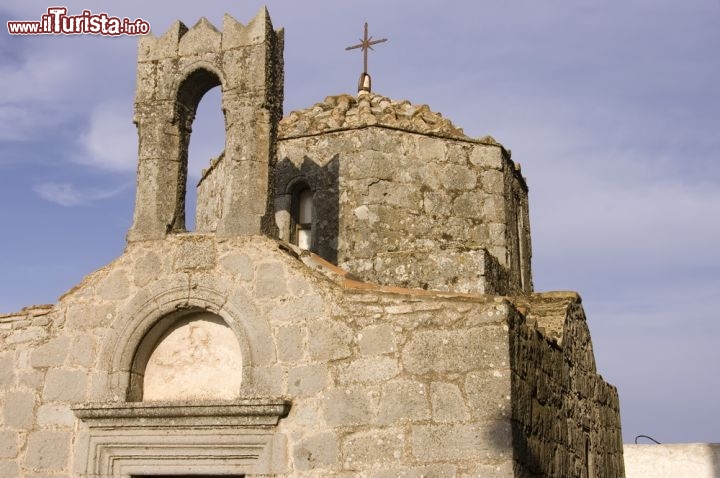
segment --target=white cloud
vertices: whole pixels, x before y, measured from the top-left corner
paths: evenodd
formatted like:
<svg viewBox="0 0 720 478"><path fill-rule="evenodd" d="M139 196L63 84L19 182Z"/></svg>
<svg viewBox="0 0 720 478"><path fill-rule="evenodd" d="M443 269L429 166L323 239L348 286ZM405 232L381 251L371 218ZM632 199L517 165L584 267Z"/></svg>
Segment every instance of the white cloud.
<svg viewBox="0 0 720 478"><path fill-rule="evenodd" d="M96 201L109 198L118 194L129 187L127 185L123 185L117 188L105 190L101 189L81 190L76 188L72 183L66 182L44 182L34 186L33 189L39 196L48 201L67 207L88 205Z"/></svg>
<svg viewBox="0 0 720 478"><path fill-rule="evenodd" d="M73 158L75 162L101 169L116 171L135 171L137 162L137 140L136 129L132 122L132 105L128 105L117 102L106 102L97 106L91 114L89 130L78 139L83 151L83 153Z"/></svg>

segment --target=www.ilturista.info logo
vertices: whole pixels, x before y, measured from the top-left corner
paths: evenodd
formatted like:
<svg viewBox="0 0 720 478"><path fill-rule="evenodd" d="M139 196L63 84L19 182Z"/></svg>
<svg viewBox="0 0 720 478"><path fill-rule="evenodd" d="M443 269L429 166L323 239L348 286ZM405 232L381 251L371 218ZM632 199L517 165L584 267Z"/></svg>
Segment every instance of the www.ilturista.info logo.
<svg viewBox="0 0 720 478"><path fill-rule="evenodd" d="M15 35L64 34L90 34L114 36L123 35L143 35L149 33L151 24L139 18L134 20L110 16L105 13L94 14L89 10L85 10L79 15L67 15L67 7L51 7L47 9L47 14L43 14L40 21L7 21L8 33Z"/></svg>

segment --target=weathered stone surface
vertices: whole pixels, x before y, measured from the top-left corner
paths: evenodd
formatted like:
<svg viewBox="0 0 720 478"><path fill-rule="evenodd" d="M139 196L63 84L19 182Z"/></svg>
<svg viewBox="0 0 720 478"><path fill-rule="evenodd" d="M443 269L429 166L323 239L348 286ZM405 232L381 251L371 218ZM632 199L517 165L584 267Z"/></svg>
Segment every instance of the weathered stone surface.
<svg viewBox="0 0 720 478"><path fill-rule="evenodd" d="M451 383L433 382L430 387L432 410L432 417L435 422L461 422L466 421L470 417L461 392L458 386Z"/></svg>
<svg viewBox="0 0 720 478"><path fill-rule="evenodd" d="M7 478L18 478L20 475L19 467L16 460L11 460L13 461L7 460L0 460L0 476Z"/></svg>
<svg viewBox="0 0 720 478"><path fill-rule="evenodd" d="M18 454L19 449L18 444L18 433L9 431L0 431L0 458L15 458Z"/></svg>
<svg viewBox="0 0 720 478"><path fill-rule="evenodd" d="M258 265L256 280L256 294L261 298L273 298L287 294L287 289L284 269L280 263L263 263Z"/></svg>
<svg viewBox="0 0 720 478"><path fill-rule="evenodd" d="M375 358L362 358L339 367L338 380L340 384L345 384L357 382L364 383L375 383L384 382L396 376L399 372L397 360L389 357L379 357Z"/></svg>
<svg viewBox="0 0 720 478"><path fill-rule="evenodd" d="M304 438L295 445L293 452L294 465L297 470L309 470L326 468L338 462L338 440L336 435L330 432L326 432Z"/></svg>
<svg viewBox="0 0 720 478"><path fill-rule="evenodd" d="M52 369L47 372L45 385L42 394L42 399L51 402L58 402L75 403L82 402L85 397L87 381L87 377L84 372L75 370Z"/></svg>
<svg viewBox="0 0 720 478"><path fill-rule="evenodd" d="M382 463L395 463L403 458L405 443L404 433L399 428L355 433L344 437L342 445L343 468L359 470L365 469L369 464Z"/></svg>
<svg viewBox="0 0 720 478"><path fill-rule="evenodd" d="M7 389L14 383L15 373L14 369L15 363L12 356L9 354L2 354L0 357L0 385L3 389Z"/></svg>
<svg viewBox="0 0 720 478"><path fill-rule="evenodd" d="M464 387L470 409L473 416L477 418L492 417L506 417L510 415L511 392L510 387L510 369L499 368L497 369L479 370L468 373L465 380Z"/></svg>
<svg viewBox="0 0 720 478"><path fill-rule="evenodd" d="M57 431L40 431L31 433L28 438L28 443L24 463L25 466L42 470L62 471L67 465L69 461L71 432Z"/></svg>
<svg viewBox="0 0 720 478"><path fill-rule="evenodd" d="M325 393L323 405L323 411L326 422L331 426L345 426L367 424L374 422L373 401L366 389L362 387L354 387L345 389L333 389Z"/></svg>
<svg viewBox="0 0 720 478"><path fill-rule="evenodd" d="M430 412L428 398L428 391L423 383L406 380L396 380L383 383L380 404L378 415L378 423L382 425L401 422L427 420L430 416Z"/></svg>
<svg viewBox="0 0 720 478"><path fill-rule="evenodd" d="M121 269L117 269L110 272L101 282L98 287L98 293L99 297L105 300L125 299L129 294L130 286L126 271Z"/></svg>
<svg viewBox="0 0 720 478"><path fill-rule="evenodd" d="M423 467L393 468L393 469L370 472L369 476L372 478L449 478L457 476L457 468L452 465L431 465ZM477 475L483 477L486 475Z"/></svg>
<svg viewBox="0 0 720 478"><path fill-rule="evenodd" d="M72 427L75 422L75 417L69 406L65 405L43 405L39 407L37 415L37 422L40 427Z"/></svg>
<svg viewBox="0 0 720 478"><path fill-rule="evenodd" d="M501 326L488 326L470 329L466 331L420 331L412 336L402 354L402 364L410 372L421 375L465 372L477 368L487 368L509 363L508 346L505 340L506 335Z"/></svg>
<svg viewBox="0 0 720 478"><path fill-rule="evenodd" d="M411 440L412 453L419 461L424 462L458 460L469 460L476 456L491 456L500 457L509 452L512 443L510 424L507 420L494 422L445 425L417 425L412 427Z"/></svg>
<svg viewBox="0 0 720 478"><path fill-rule="evenodd" d="M350 349L354 334L350 328L340 322L334 321L316 321L308 325L308 343L310 354L314 360L333 360L347 357L351 354Z"/></svg>
<svg viewBox="0 0 720 478"><path fill-rule="evenodd" d="M278 356L278 360L285 362L294 362L302 359L305 352L305 331L301 326L293 325L287 325L276 329L276 344Z"/></svg>
<svg viewBox="0 0 720 478"><path fill-rule="evenodd" d="M47 367L57 367L63 365L66 357L70 349L71 339L68 337L59 337L55 339L52 339L32 352L31 357L31 365L36 368Z"/></svg>
<svg viewBox="0 0 720 478"><path fill-rule="evenodd" d="M328 370L326 365L322 364L317 364L298 367L288 371L288 393L292 396L303 397L315 395L325 389L328 381Z"/></svg>
<svg viewBox="0 0 720 478"><path fill-rule="evenodd" d="M4 422L5 426L13 428L19 428L30 429L34 421L34 411L36 398L34 393L17 391L19 392L10 392L6 394L4 399L3 414Z"/></svg>
<svg viewBox="0 0 720 478"><path fill-rule="evenodd" d="M360 331L358 335L358 342L361 355L377 355L395 352L397 347L395 334L392 327L387 324L367 327Z"/></svg>

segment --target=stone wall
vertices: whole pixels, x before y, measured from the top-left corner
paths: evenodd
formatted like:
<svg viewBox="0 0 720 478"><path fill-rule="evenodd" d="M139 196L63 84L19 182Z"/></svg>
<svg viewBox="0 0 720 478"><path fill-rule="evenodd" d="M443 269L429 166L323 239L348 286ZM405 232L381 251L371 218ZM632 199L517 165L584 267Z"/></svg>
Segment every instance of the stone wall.
<svg viewBox="0 0 720 478"><path fill-rule="evenodd" d="M513 414L517 477L565 477L592 478L624 476L623 453L617 390L603 380L596 370L592 345L580 299L575 293L547 293L517 298L515 302L523 313L511 317L511 360L513 364Z"/></svg>
<svg viewBox="0 0 720 478"><path fill-rule="evenodd" d="M529 225L525 182L504 149L490 138L473 140L456 131L453 135L446 124L439 133L416 132L428 130L403 122L386 127L388 111L397 113L400 106L376 95L368 98L331 97L307 111L295 112L280 124L279 160L276 170L276 210L287 207L288 184L302 177L316 193L317 216L315 250L323 257L367 281L418 288L462 292L490 292L505 293L531 290ZM378 112L350 128L330 127L316 118L327 111L336 112L343 99L351 103L344 115L351 118L355 107L362 114L365 102L369 111L377 103ZM485 275L481 249L488 250L498 265L507 270L504 274ZM384 101L387 105L381 116L380 109ZM338 179L330 179L335 171Z"/></svg>
<svg viewBox="0 0 720 478"><path fill-rule="evenodd" d="M292 249L262 237L217 240L207 235L185 234L158 241L131 242L125 254L109 266L93 274L53 306L35 308L2 318L2 418L0 469L3 477L87 476L93 437L87 408L101 414L111 406L125 414L147 413L147 407L121 408L142 398L143 367L139 365L166 328L194 311L206 311L223 319L236 334L242 355L240 398L249 397L290 400L290 414L277 425L269 457L228 470L275 476L331 476L362 474L375 477L422 474L434 476L512 476L509 343L507 317L512 306L503 298L446 295L380 287L355 282L316 256L297 256Z"/></svg>
<svg viewBox="0 0 720 478"><path fill-rule="evenodd" d="M225 322L236 336L241 353L240 394L230 404L249 398L275 404L288 401L290 413L277 424L253 425L249 417L231 429L236 443L246 436L267 435L257 459L229 465L216 457L220 471L270 476L477 476L623 476L616 392L596 374L587 331L577 297L543 295L514 299L519 309L504 297L474 296L377 286L357 281L318 257L260 236L219 240L210 235L182 234L160 241L131 242L123 257L92 275L53 306L36 307L0 319L3 342L0 363L2 418L0 469L3 477L96 477L87 468L96 462L90 444L119 437L92 434L109 426L92 422L100 419L131 428L132 414L167 413L167 402L143 401L144 364L167 330L196 312L208 313ZM173 403L194 409L205 402L192 401L184 391ZM183 440L193 439L198 427L181 430ZM158 418L151 431L178 421ZM588 462L597 474L587 475ZM258 406L240 401L238 407Z"/></svg>

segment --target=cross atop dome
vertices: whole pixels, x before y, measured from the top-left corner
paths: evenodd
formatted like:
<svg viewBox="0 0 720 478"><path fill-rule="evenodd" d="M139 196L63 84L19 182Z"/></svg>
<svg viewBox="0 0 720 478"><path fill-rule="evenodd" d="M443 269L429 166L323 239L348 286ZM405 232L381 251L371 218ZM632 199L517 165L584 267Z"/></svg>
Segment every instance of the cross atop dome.
<svg viewBox="0 0 720 478"><path fill-rule="evenodd" d="M346 51L360 48L363 52L364 64L363 71L361 74L358 85L358 94L371 92L371 79L368 73L368 50L374 50L371 46L388 41L384 38L377 40L373 40L371 36L368 36L368 23L365 21L364 28L364 37L360 39L360 43L352 46L346 47Z"/></svg>

